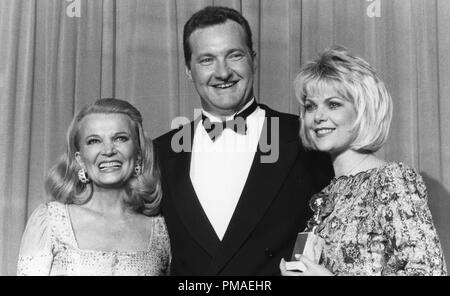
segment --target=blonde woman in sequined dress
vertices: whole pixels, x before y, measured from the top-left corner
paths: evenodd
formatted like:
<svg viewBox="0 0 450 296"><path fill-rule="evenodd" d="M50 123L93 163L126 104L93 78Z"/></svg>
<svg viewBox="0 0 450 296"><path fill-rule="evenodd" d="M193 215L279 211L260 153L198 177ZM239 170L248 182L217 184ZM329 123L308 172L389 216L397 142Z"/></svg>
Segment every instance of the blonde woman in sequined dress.
<svg viewBox="0 0 450 296"><path fill-rule="evenodd" d="M170 260L170 246L165 223L163 217L159 215L159 207L161 196L158 172L154 165L152 143L144 134L142 127L142 117L138 110L126 101L114 99L101 99L83 108L75 117L68 130L66 152L55 166L51 169L46 182L46 189L53 201L40 205L30 217L23 235L18 262L17 275L167 275Z"/></svg>
<svg viewBox="0 0 450 296"><path fill-rule="evenodd" d="M302 105L300 134L305 147L329 153L332 159L336 177L318 194L311 199L311 205L319 197L323 202L315 210L321 221L315 231L325 242L320 264L316 264L304 256L298 256L307 268L303 272L286 270L284 259L280 263L280 269L283 275L293 276L312 275L446 275L447 271L438 235L427 203L428 199L426 187L420 174L415 170L401 162L386 162L373 154L384 145L387 137L392 115L392 101L383 83L369 64L362 59L349 54L345 48L334 47L323 52L318 59L307 64L296 78L294 84L296 95Z"/></svg>

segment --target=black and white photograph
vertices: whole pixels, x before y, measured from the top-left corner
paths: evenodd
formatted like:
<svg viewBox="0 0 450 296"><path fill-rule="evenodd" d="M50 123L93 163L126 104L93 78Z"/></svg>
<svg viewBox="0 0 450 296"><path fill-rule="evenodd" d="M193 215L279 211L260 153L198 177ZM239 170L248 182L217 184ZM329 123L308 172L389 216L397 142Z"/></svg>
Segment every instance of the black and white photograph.
<svg viewBox="0 0 450 296"><path fill-rule="evenodd" d="M450 253L450 0L0 0L0 243L0 276L170 276L178 280L169 284L183 295L246 292L250 295L267 295L278 289L275 278L314 276L447 276Z"/></svg>

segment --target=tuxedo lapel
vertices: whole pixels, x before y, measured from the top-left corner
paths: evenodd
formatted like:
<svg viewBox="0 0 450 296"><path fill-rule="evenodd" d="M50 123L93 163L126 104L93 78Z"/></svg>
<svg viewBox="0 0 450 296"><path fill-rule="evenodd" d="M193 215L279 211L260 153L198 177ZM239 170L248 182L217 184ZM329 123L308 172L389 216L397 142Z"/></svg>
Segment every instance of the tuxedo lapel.
<svg viewBox="0 0 450 296"><path fill-rule="evenodd" d="M241 246L263 217L286 177L295 161L298 151L298 144L296 135L289 135L284 133L283 121L279 120L279 150L278 161L271 163L261 163L261 157L263 154L260 148L264 139L261 137L247 180L240 198L216 256L213 260L208 274L217 274L232 257ZM271 131L270 125L273 114L271 110L266 107L266 116L263 131Z"/></svg>
<svg viewBox="0 0 450 296"><path fill-rule="evenodd" d="M166 195L172 198L172 202L176 209L180 218L193 238L212 256L214 256L220 241L208 219L197 197L190 178L190 171L191 149L189 151L175 152L173 151L169 154L167 176L168 184L167 189L171 193ZM194 131L197 121L190 123L192 140L193 140ZM192 141L190 146L192 149Z"/></svg>

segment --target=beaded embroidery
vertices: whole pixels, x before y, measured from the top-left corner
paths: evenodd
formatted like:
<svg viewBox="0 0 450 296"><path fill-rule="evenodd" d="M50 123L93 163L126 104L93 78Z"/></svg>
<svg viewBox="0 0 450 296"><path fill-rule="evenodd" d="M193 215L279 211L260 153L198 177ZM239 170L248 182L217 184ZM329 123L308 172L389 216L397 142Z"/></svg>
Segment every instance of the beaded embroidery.
<svg viewBox="0 0 450 296"><path fill-rule="evenodd" d="M50 234L44 239L51 240L45 244L51 246L30 254L19 254L17 275L93 275L110 276L114 275L153 276L164 275L168 273L170 258L170 245L166 227L163 217L152 217L152 233L148 249L144 251L125 252L121 251L113 251L109 252L79 249L72 229L66 205L53 201L40 206L35 211L34 216L41 216L40 227L49 227Z"/></svg>
<svg viewBox="0 0 450 296"><path fill-rule="evenodd" d="M322 211L324 219L318 229L318 234L326 241L322 257L322 264L336 275L446 275L447 271L443 253L427 202L427 191L421 176L412 169L402 163L393 162L380 167L349 176L343 176L333 179L329 185L323 189L320 195L326 199Z"/></svg>

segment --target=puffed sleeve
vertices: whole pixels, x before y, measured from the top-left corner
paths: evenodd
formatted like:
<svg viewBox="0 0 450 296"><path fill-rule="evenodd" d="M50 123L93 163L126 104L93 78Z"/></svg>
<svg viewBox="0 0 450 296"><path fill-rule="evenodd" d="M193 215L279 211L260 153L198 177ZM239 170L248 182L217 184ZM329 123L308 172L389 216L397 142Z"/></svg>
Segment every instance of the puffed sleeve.
<svg viewBox="0 0 450 296"><path fill-rule="evenodd" d="M381 220L384 225L384 230L389 243L386 246L386 266L385 275L446 275L447 273L443 252L437 232L434 226L431 213L427 204L428 200L426 187L421 176L412 169L402 165L392 170L389 180L384 187L379 197L386 200L386 205L382 210Z"/></svg>
<svg viewBox="0 0 450 296"><path fill-rule="evenodd" d="M43 204L36 208L30 217L22 237L18 261L17 272L18 275L49 275L53 259L52 250L51 229L50 229L47 204Z"/></svg>

